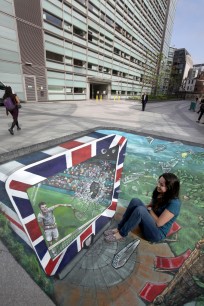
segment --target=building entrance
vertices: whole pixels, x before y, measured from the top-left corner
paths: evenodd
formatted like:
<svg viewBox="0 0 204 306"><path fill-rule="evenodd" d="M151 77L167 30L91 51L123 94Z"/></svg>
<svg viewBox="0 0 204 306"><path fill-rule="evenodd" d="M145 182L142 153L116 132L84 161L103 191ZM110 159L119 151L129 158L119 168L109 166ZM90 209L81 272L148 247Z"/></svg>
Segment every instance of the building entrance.
<svg viewBox="0 0 204 306"><path fill-rule="evenodd" d="M108 97L108 84L104 84L90 83L90 99L96 99L98 95L98 97L99 99L101 95L103 99L107 99Z"/></svg>
<svg viewBox="0 0 204 306"><path fill-rule="evenodd" d="M98 99L110 99L111 97L111 80L109 79L92 77L88 77L87 88L87 99L97 99L98 96Z"/></svg>

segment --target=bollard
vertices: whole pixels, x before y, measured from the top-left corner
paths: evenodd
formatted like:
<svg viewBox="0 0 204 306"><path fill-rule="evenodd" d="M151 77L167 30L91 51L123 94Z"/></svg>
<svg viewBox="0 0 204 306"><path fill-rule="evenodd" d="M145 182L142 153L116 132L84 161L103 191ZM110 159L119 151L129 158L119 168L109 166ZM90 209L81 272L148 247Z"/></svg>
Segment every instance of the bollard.
<svg viewBox="0 0 204 306"><path fill-rule="evenodd" d="M100 95L100 101L102 101L102 95Z"/></svg>
<svg viewBox="0 0 204 306"><path fill-rule="evenodd" d="M96 101L98 101L98 95L96 95Z"/></svg>

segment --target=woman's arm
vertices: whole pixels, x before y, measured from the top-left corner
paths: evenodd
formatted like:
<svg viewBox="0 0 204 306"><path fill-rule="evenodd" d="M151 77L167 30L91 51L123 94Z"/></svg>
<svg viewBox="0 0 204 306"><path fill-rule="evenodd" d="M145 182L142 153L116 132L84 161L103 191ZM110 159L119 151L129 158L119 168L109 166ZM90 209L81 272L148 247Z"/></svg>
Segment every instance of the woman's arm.
<svg viewBox="0 0 204 306"><path fill-rule="evenodd" d="M16 104L19 105L20 104L20 100L16 94L15 98Z"/></svg>
<svg viewBox="0 0 204 306"><path fill-rule="evenodd" d="M167 209L165 209L162 214L158 217L153 211L154 210L149 210L149 212L152 217L155 221L157 226L160 227L167 223L169 221L174 217L174 214L172 213Z"/></svg>

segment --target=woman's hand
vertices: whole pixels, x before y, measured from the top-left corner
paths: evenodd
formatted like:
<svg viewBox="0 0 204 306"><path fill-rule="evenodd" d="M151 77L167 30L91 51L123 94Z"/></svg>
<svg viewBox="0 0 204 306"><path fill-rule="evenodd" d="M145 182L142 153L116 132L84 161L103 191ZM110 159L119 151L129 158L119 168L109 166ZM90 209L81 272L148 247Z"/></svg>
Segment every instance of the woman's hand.
<svg viewBox="0 0 204 306"><path fill-rule="evenodd" d="M148 207L152 207L152 201L149 201L151 202L147 205L146 204L147 209Z"/></svg>
<svg viewBox="0 0 204 306"><path fill-rule="evenodd" d="M160 227L164 225L174 217L174 214L172 213L167 209L165 209L162 214L158 217L153 211L154 210L150 210L149 212L154 220L155 220L157 226Z"/></svg>

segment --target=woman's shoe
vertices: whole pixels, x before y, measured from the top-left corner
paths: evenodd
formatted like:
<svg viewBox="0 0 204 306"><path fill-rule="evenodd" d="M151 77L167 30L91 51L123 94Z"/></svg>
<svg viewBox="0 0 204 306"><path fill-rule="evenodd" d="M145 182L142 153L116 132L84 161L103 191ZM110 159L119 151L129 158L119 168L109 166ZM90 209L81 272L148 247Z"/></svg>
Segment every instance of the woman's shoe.
<svg viewBox="0 0 204 306"><path fill-rule="evenodd" d="M108 235L110 236L105 236L105 238L104 238L106 242L110 242L108 243L115 242L120 242L125 240L125 237L118 238L117 239L115 235Z"/></svg>
<svg viewBox="0 0 204 306"><path fill-rule="evenodd" d="M105 237L106 236L113 235L119 231L116 229L109 229L105 231L104 232Z"/></svg>
<svg viewBox="0 0 204 306"><path fill-rule="evenodd" d="M11 128L7 130L9 131L11 135L14 135L14 133L12 129Z"/></svg>
<svg viewBox="0 0 204 306"><path fill-rule="evenodd" d="M19 127L17 127L17 130L21 130L21 128Z"/></svg>

